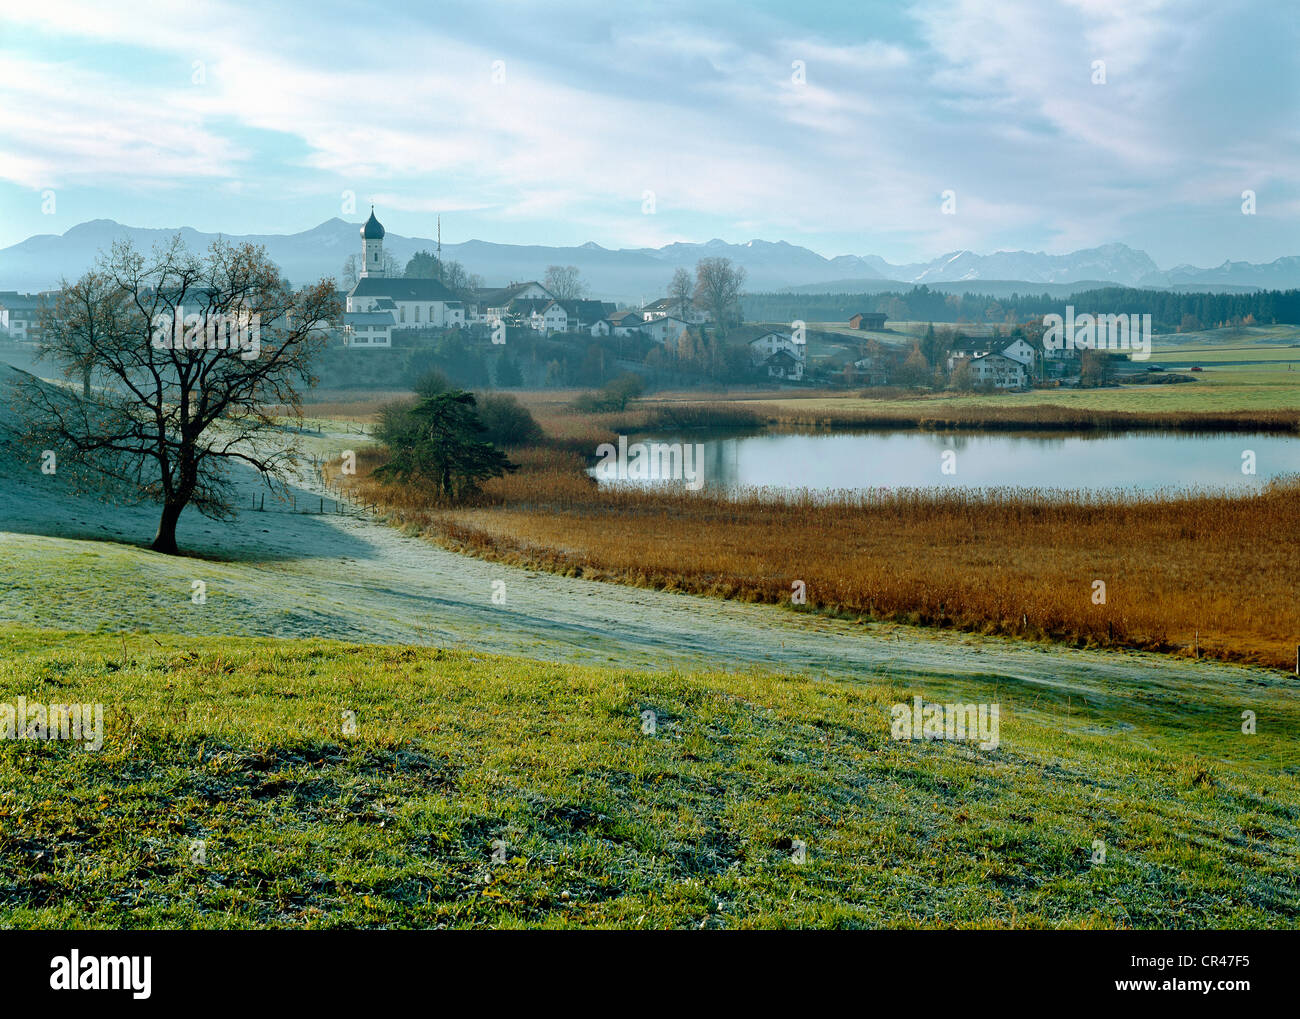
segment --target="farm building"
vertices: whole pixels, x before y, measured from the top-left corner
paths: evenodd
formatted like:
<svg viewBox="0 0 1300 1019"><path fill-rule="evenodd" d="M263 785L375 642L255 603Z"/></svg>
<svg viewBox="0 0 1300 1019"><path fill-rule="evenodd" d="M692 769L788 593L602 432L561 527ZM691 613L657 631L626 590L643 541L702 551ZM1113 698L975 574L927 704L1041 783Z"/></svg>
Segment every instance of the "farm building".
<svg viewBox="0 0 1300 1019"><path fill-rule="evenodd" d="M848 323L850 328L861 330L882 330L887 319L886 313L857 313L850 318Z"/></svg>

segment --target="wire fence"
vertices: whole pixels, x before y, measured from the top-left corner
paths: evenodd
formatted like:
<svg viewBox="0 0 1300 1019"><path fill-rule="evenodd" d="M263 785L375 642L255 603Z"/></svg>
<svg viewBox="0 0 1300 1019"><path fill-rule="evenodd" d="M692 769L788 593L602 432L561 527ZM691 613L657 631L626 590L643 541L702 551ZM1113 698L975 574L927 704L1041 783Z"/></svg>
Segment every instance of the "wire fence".
<svg viewBox="0 0 1300 1019"><path fill-rule="evenodd" d="M336 515L367 516L377 512L378 504L351 498L342 483L326 481L323 471L324 460L314 456L311 461L311 468L317 487L324 490L325 495L320 492L291 492L286 499L273 496L270 508L266 504L266 491L252 492L250 509L255 512L279 513L305 515Z"/></svg>

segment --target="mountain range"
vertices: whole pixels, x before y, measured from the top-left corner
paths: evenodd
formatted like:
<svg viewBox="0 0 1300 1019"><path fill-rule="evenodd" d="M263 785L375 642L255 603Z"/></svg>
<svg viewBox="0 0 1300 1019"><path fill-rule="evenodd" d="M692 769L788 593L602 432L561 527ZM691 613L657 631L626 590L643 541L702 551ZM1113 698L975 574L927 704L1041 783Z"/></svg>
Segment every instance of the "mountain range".
<svg viewBox="0 0 1300 1019"><path fill-rule="evenodd" d="M605 248L592 242L568 247L502 244L477 240L442 244L444 257L458 261L490 285L541 278L549 264L577 265L593 296L632 302L662 296L675 268L693 269L699 258L725 256L746 270L746 288L751 291L876 292L925 284L948 290L983 282L1027 292L1079 283L1199 290L1283 289L1300 287L1300 256L1286 256L1264 264L1228 261L1209 269L1184 264L1162 271L1145 252L1116 243L1059 255L1022 251L1002 251L984 255L967 250L950 252L927 262L893 264L876 255L823 257L810 249L781 241L754 240L736 245L716 239L701 243L674 243L658 248ZM0 250L0 290L36 291L55 287L61 277L75 278L91 266L98 254L119 239L128 239L143 250L179 232L190 249L204 250L218 235L183 227L178 230L131 227L104 218L75 225L61 235L40 234ZM229 242L263 244L287 277L297 283L339 275L348 255L360 252L359 225L334 218L296 234L226 235ZM407 237L388 232L384 248L402 264L416 251L436 248L431 238Z"/></svg>

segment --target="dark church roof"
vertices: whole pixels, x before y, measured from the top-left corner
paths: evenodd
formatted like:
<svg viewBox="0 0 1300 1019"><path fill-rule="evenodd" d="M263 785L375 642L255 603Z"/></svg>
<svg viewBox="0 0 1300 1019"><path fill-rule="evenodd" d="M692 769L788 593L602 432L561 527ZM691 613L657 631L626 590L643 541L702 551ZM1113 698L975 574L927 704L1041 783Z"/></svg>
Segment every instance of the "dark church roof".
<svg viewBox="0 0 1300 1019"><path fill-rule="evenodd" d="M364 240L382 239L385 235L385 230L376 218L372 207L369 218L362 227L360 233Z"/></svg>
<svg viewBox="0 0 1300 1019"><path fill-rule="evenodd" d="M368 276L361 279L348 296L387 298L400 302L453 302L458 300L457 296L440 281L428 278L384 277Z"/></svg>

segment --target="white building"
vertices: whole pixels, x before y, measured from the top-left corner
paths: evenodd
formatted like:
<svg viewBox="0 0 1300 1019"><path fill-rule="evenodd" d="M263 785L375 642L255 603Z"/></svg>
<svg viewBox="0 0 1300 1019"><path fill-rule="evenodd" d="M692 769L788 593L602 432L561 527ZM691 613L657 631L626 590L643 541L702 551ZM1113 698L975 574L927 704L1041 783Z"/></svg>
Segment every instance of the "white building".
<svg viewBox="0 0 1300 1019"><path fill-rule="evenodd" d="M353 314L391 313L393 321L392 329L441 328L459 327L464 324L465 315L462 301L438 279L387 278L383 265L383 247L384 229L374 216L373 207L370 216L360 231L363 244L363 264L357 284L346 295L345 313Z"/></svg>
<svg viewBox="0 0 1300 1019"><path fill-rule="evenodd" d="M614 336L627 336L641 334L643 330L644 320L640 312L626 310L613 312L606 319Z"/></svg>
<svg viewBox="0 0 1300 1019"><path fill-rule="evenodd" d="M677 340L683 332L689 331L690 327L689 323L674 316L665 316L651 321L642 322L640 329L642 333L661 344Z"/></svg>
<svg viewBox="0 0 1300 1019"><path fill-rule="evenodd" d="M1035 348L1022 338L1018 338L999 352L1004 356L1020 362L1032 373L1033 368L1036 358Z"/></svg>
<svg viewBox="0 0 1300 1019"><path fill-rule="evenodd" d="M545 335L568 332L569 326L569 315L567 310L561 302L552 300L543 308L533 314L533 328L541 332Z"/></svg>
<svg viewBox="0 0 1300 1019"><path fill-rule="evenodd" d="M391 311L344 313L344 328L349 346L361 348L391 347L392 332L394 321Z"/></svg>
<svg viewBox="0 0 1300 1019"><path fill-rule="evenodd" d="M764 368L769 377L784 378L796 381L803 379L806 357L806 344L795 342L789 333L770 331L748 341L751 363L755 368Z"/></svg>
<svg viewBox="0 0 1300 1019"><path fill-rule="evenodd" d="M39 314L40 298L34 295L22 295L15 291L0 292L0 330L7 334L8 338L17 341L27 341L35 339L39 329Z"/></svg>
<svg viewBox="0 0 1300 1019"><path fill-rule="evenodd" d="M975 386L988 386L998 389L1019 389L1027 387L1028 375L1024 364L1017 360L997 353L990 353L969 359Z"/></svg>

